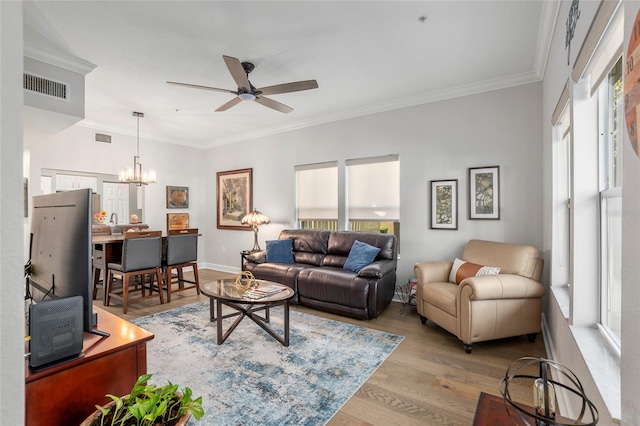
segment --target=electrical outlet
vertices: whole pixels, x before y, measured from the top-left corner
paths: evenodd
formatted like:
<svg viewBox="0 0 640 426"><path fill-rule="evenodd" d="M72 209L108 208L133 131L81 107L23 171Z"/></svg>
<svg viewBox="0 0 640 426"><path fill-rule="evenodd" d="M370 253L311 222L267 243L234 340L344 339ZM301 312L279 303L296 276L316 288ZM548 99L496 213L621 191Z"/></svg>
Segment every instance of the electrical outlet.
<svg viewBox="0 0 640 426"><path fill-rule="evenodd" d="M226 253L226 249L223 245L221 248L221 252L224 253Z"/></svg>

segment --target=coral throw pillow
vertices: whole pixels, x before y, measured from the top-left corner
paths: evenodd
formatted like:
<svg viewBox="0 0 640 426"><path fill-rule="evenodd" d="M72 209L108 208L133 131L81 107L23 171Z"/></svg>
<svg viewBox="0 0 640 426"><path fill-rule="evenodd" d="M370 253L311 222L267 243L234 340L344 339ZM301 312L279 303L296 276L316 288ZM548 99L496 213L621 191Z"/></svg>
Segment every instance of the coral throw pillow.
<svg viewBox="0 0 640 426"><path fill-rule="evenodd" d="M485 266L463 261L463 260L456 258L449 276L449 281L453 283L459 284L466 278L475 276L496 275L500 273L500 267Z"/></svg>

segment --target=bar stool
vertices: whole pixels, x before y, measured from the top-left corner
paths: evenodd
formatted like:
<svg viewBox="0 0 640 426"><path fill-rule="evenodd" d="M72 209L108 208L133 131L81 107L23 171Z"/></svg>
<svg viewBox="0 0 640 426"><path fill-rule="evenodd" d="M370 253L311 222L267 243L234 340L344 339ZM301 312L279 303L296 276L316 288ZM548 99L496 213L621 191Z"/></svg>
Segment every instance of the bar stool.
<svg viewBox="0 0 640 426"><path fill-rule="evenodd" d="M167 302L171 302L171 296L172 292L178 292L188 290L195 288L198 295L200 294L199 280L197 264L197 250L198 228L189 228L191 229L173 230L169 230L167 238L162 263L166 286L167 294ZM184 278L184 273L183 268L189 268L190 266L193 270L194 280L188 280ZM172 269L176 270L176 281L174 281ZM179 288L172 288L176 283Z"/></svg>
<svg viewBox="0 0 640 426"><path fill-rule="evenodd" d="M148 299L155 296L152 293L155 274L160 302L164 303L162 287L162 242L161 231L141 231L137 232L128 232L124 234L121 263L108 263L108 274L106 285L106 306L110 305L111 298L122 300L123 304L123 314L127 313L129 303ZM113 283L115 275L120 275L122 279L122 289L114 289ZM132 286L130 280L131 276L141 276L140 280ZM131 292L140 292L141 296L129 299ZM150 282L147 288L145 281L146 274L150 274Z"/></svg>

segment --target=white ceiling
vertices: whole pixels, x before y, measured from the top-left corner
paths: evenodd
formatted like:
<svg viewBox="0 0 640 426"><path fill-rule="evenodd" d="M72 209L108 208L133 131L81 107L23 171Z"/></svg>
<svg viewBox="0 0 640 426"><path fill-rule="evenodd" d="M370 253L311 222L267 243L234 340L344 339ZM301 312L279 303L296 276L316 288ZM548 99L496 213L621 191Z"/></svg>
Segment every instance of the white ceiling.
<svg viewBox="0 0 640 426"><path fill-rule="evenodd" d="M86 118L81 124L109 132L135 133L136 123L132 111L145 112L140 124L141 136L168 142L203 148L336 120L541 80L554 18L553 1L474 1L51 1L25 2L25 50L47 50L60 57L78 58L97 66L86 77ZM261 87L301 80L316 79L319 89L269 96L295 109L286 115L253 102L243 102L223 113L213 110L233 98L231 94L166 85L167 80L236 90L236 86L223 61L223 54L256 64L249 78L254 86Z"/></svg>

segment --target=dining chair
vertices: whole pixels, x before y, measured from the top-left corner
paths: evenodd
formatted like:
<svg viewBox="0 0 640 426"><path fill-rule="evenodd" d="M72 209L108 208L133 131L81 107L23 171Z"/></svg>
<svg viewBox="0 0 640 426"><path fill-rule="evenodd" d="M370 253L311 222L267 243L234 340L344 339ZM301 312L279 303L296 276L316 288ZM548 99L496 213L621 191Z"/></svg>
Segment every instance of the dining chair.
<svg viewBox="0 0 640 426"><path fill-rule="evenodd" d="M154 275L157 286L160 303L165 303L162 288L162 240L161 231L139 231L125 233L123 242L121 263L108 263L108 271L106 295L106 306L110 305L111 298L122 300L123 306L123 314L127 313L129 303L144 300L154 297L153 293ZM114 288L114 278L117 274L122 277L122 288ZM133 283L130 279L135 276L140 276L140 280ZM139 292L140 296L130 299L130 294ZM147 274L151 276L147 287L145 278Z"/></svg>
<svg viewBox="0 0 640 426"><path fill-rule="evenodd" d="M172 292L178 292L188 290L195 288L198 295L200 294L199 280L197 262L197 250L198 228L188 228L190 229L173 230L169 230L166 240L166 246L163 252L163 261L162 263L167 293L167 302L171 302L171 296ZM194 275L193 280L185 279L184 272L184 268L191 267ZM172 275L175 268L176 276ZM177 284L177 288L173 287Z"/></svg>
<svg viewBox="0 0 640 426"><path fill-rule="evenodd" d="M104 254L105 244L94 244L92 251L92 271L93 293L93 300L96 299L98 292L98 287L102 287L104 281L101 277L101 272L106 271L104 261ZM111 231L109 226L96 224L97 225L92 225L92 236L101 235L110 235Z"/></svg>

